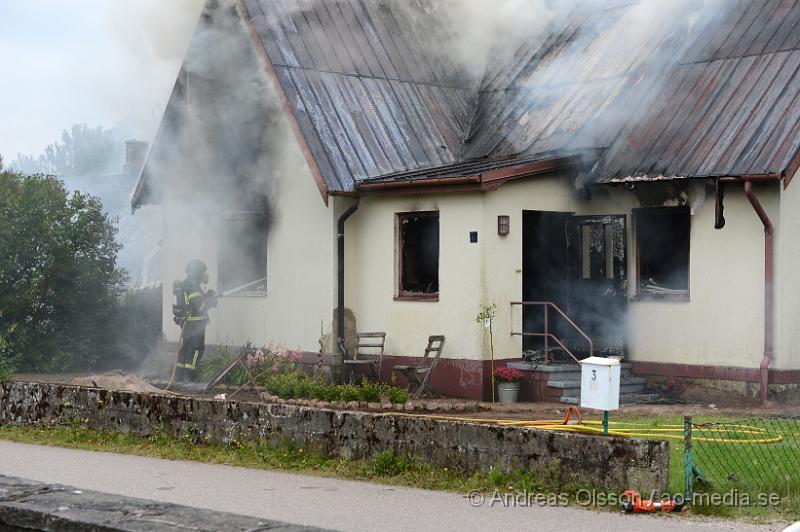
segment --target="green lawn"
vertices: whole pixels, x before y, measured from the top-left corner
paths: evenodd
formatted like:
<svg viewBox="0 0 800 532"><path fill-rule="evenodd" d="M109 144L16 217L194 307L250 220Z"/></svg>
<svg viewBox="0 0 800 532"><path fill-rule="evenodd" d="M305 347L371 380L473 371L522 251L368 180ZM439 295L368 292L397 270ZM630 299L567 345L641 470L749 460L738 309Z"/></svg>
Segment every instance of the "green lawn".
<svg viewBox="0 0 800 532"><path fill-rule="evenodd" d="M768 421L743 424L732 418L695 417L692 421L695 425L716 424L693 429L693 461L705 479L695 483L696 494L694 512L707 515L785 516L800 520L800 448L800 422L772 423ZM640 428L644 431L656 429L675 428L674 432L663 433L670 442L670 493L684 493L684 462L683 417L622 417L615 420L624 422L626 427ZM719 503L723 494L726 498Z"/></svg>

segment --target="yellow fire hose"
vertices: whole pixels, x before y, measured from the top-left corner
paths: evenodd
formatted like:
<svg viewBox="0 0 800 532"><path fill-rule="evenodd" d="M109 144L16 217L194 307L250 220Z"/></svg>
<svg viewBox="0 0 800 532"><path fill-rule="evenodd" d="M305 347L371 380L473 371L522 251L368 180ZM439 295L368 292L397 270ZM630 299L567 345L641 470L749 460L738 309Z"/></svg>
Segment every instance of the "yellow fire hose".
<svg viewBox="0 0 800 532"><path fill-rule="evenodd" d="M184 320L181 326L181 328L178 342L177 343L176 351L175 362L172 369L171 376L167 385L164 391L168 391L172 384L175 377L179 361L180 351L183 340L184 331L187 321L188 320Z"/></svg>
<svg viewBox="0 0 800 532"><path fill-rule="evenodd" d="M596 420L581 420L569 423L569 414L562 420L555 419L547 420L520 420L477 418L454 416L401 413L386 413L400 417L420 417L429 419L513 426L544 430L599 434L603 434L602 421ZM693 441L712 442L722 442L738 444L767 444L781 442L784 438L778 434L773 434L766 430L755 427L740 427L722 424L719 428L713 426L705 427L704 431L709 433L725 434L727 438L717 437L693 437ZM609 422L608 435L623 437L654 438L684 441L684 425L663 425L656 427L643 427L634 423L618 422Z"/></svg>

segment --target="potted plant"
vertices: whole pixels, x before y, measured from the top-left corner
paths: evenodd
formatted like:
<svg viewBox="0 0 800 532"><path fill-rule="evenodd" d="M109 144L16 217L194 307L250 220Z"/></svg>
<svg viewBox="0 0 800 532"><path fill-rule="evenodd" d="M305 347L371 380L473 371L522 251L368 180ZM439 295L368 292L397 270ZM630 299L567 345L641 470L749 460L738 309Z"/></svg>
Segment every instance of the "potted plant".
<svg viewBox="0 0 800 532"><path fill-rule="evenodd" d="M513 403L517 401L520 386L526 374L514 368L501 367L494 370L494 376L496 380L499 403Z"/></svg>

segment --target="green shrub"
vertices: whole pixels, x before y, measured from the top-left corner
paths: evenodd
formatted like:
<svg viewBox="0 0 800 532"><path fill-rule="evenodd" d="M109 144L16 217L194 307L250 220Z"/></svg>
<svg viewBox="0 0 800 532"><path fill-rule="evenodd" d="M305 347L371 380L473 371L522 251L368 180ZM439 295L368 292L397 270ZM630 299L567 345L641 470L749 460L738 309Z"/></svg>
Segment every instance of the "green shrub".
<svg viewBox="0 0 800 532"><path fill-rule="evenodd" d="M268 392L279 397L289 399L312 399L326 401L342 401L347 402L360 401L374 403L382 401L385 396L393 403L405 403L409 397L409 391L381 384L366 382L355 384L339 385L328 383L320 376L310 376L298 370L288 372L268 374L263 383Z"/></svg>
<svg viewBox="0 0 800 532"><path fill-rule="evenodd" d="M374 474L378 476L396 476L408 470L410 466L409 460L404 457L395 455L394 450L387 450L378 454L375 458L371 469Z"/></svg>
<svg viewBox="0 0 800 532"><path fill-rule="evenodd" d="M314 384L309 379L303 378L298 378L295 382L294 394L296 398L312 398L312 390L314 390Z"/></svg>
<svg viewBox="0 0 800 532"><path fill-rule="evenodd" d="M218 356L201 362L200 369L202 380L208 381L215 377L238 356L246 353L247 365L253 364L251 371L257 374L261 373L256 382L263 387L271 394L286 399L310 399L331 402L335 401L376 403L386 400L394 404L407 402L411 396L407 390L384 384L374 383L364 380L357 384L340 385L327 382L319 375L312 376L301 371L298 359L300 351L287 351L282 345L275 349L271 345L256 349L249 343L236 353L229 347L222 347ZM236 385L246 384L248 378L247 372L240 364L226 375L224 382Z"/></svg>
<svg viewBox="0 0 800 532"><path fill-rule="evenodd" d="M207 359L203 359L199 365L199 370L202 382L208 382L217 377L222 371L226 367L232 363L238 355L230 346L221 346L217 355ZM232 370L228 372L223 380L226 384L240 385L244 384L249 380L246 371L241 365L237 365Z"/></svg>
<svg viewBox="0 0 800 532"><path fill-rule="evenodd" d="M306 375L299 371L293 371L285 373L278 373L269 375L266 379L264 384L268 392L279 397L292 399L293 398L314 398L314 395L324 394L323 388L324 384L320 379L313 378Z"/></svg>
<svg viewBox="0 0 800 532"><path fill-rule="evenodd" d="M359 385L360 400L371 403L381 402L383 388L380 384L372 383L366 381Z"/></svg>
<svg viewBox="0 0 800 532"><path fill-rule="evenodd" d="M0 357L0 381L6 381L11 379L14 371L12 363L10 361Z"/></svg>
<svg viewBox="0 0 800 532"><path fill-rule="evenodd" d="M407 402L410 398L410 393L408 390L394 387L390 386L387 386L386 390L389 401L393 404L403 404Z"/></svg>
<svg viewBox="0 0 800 532"><path fill-rule="evenodd" d="M7 360L13 360L19 370L42 372L84 370L109 357L117 335L113 319L124 289L125 273L116 269L117 253L121 246L114 240L117 230L98 199L78 192L68 193L60 179L41 175L28 176L0 169L0 274L0 332L16 323L16 331L6 339Z"/></svg>
<svg viewBox="0 0 800 532"><path fill-rule="evenodd" d="M494 468L490 469L487 475L487 479L492 487L497 488L502 488L506 487L509 481L508 475L504 473L497 467L492 467Z"/></svg>
<svg viewBox="0 0 800 532"><path fill-rule="evenodd" d="M14 361L16 357L14 357L11 351L7 340L13 332L16 327L16 324L12 324L8 326L0 329L0 381L6 380L10 380L13 374L14 368ZM2 317L2 309L0 309L0 317Z"/></svg>
<svg viewBox="0 0 800 532"><path fill-rule="evenodd" d="M344 400L342 397L343 396L341 388L337 386L329 384L324 383L320 386L321 391L319 399L328 402Z"/></svg>
<svg viewBox="0 0 800 532"><path fill-rule="evenodd" d="M361 400L361 393L359 385L349 384L347 385L343 385L339 387L340 395L340 400L347 402L357 401Z"/></svg>

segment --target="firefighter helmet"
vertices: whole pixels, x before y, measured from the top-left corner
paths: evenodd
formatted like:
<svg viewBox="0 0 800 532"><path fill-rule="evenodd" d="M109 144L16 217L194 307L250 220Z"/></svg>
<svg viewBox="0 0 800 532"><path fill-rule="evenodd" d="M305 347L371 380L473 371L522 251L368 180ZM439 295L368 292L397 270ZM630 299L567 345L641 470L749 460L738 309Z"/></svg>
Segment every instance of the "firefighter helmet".
<svg viewBox="0 0 800 532"><path fill-rule="evenodd" d="M185 270L187 277L200 283L204 278L206 276L207 268L204 262L200 260L196 259L191 259L188 263Z"/></svg>

